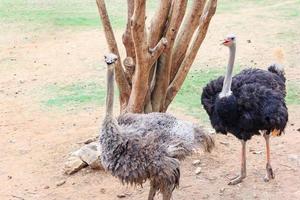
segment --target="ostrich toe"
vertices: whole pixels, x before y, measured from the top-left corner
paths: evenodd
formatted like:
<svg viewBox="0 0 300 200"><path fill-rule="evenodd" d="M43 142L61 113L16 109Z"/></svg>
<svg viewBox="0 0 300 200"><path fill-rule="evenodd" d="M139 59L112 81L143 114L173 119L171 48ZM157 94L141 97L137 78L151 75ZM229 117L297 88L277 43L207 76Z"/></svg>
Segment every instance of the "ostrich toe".
<svg viewBox="0 0 300 200"><path fill-rule="evenodd" d="M242 180L247 176L243 175L238 175L238 176L230 180L231 181L227 184L230 185L235 185L242 182Z"/></svg>
<svg viewBox="0 0 300 200"><path fill-rule="evenodd" d="M266 170L267 172L265 178L264 176L264 181L267 182L269 182L270 179L274 179L275 177L275 175L270 164L268 162L266 166Z"/></svg>

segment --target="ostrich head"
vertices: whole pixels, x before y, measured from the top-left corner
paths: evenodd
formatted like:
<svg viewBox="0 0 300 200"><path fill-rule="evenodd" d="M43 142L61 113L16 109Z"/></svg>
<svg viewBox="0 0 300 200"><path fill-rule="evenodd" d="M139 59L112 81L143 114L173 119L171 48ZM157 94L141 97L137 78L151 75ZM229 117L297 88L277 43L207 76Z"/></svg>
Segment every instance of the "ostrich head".
<svg viewBox="0 0 300 200"><path fill-rule="evenodd" d="M118 58L117 55L113 54L114 53L110 53L106 55L105 54L104 58L107 65L110 65L116 62Z"/></svg>
<svg viewBox="0 0 300 200"><path fill-rule="evenodd" d="M229 36L228 34L222 43L224 46L231 47L236 44L236 38L234 34L229 34Z"/></svg>

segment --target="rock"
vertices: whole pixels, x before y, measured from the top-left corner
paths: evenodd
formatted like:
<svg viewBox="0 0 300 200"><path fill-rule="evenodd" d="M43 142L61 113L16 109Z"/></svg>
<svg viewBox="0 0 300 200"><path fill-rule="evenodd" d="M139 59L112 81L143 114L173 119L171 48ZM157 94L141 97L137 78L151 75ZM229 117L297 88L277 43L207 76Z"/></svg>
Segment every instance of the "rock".
<svg viewBox="0 0 300 200"><path fill-rule="evenodd" d="M69 175L73 174L77 172L83 168L87 166L87 163L84 162L79 158L75 156L70 156L72 157L69 157L65 164L64 169L64 173Z"/></svg>
<svg viewBox="0 0 300 200"><path fill-rule="evenodd" d="M124 194L118 194L117 197L120 198L125 198L127 196Z"/></svg>
<svg viewBox="0 0 300 200"><path fill-rule="evenodd" d="M252 152L254 154L262 154L263 152L264 151L259 151L251 148L250 147L249 152Z"/></svg>
<svg viewBox="0 0 300 200"><path fill-rule="evenodd" d="M58 181L56 184L56 186L59 186L57 187L61 186L66 183L66 180L60 180L62 181Z"/></svg>
<svg viewBox="0 0 300 200"><path fill-rule="evenodd" d="M222 144L226 146L229 146L229 143L228 142L224 142L220 141L220 144Z"/></svg>
<svg viewBox="0 0 300 200"><path fill-rule="evenodd" d="M89 144L93 142L95 142L99 140L99 136L91 138L90 138L84 141L83 140L83 144Z"/></svg>
<svg viewBox="0 0 300 200"><path fill-rule="evenodd" d="M194 160L192 164L195 166L200 164L202 162L199 160Z"/></svg>
<svg viewBox="0 0 300 200"><path fill-rule="evenodd" d="M219 188L219 195L223 195L225 191L225 188L221 188L220 190Z"/></svg>
<svg viewBox="0 0 300 200"><path fill-rule="evenodd" d="M79 158L84 162L88 164L92 169L103 169L100 159L100 146L99 142L92 142L82 147L78 150L76 152L72 153L73 156L77 156Z"/></svg>
<svg viewBox="0 0 300 200"><path fill-rule="evenodd" d="M262 151L254 151L251 153L256 154L262 154Z"/></svg>
<svg viewBox="0 0 300 200"><path fill-rule="evenodd" d="M47 189L51 188L47 185L43 187L45 188L43 189Z"/></svg>
<svg viewBox="0 0 300 200"><path fill-rule="evenodd" d="M300 132L300 128L298 128L297 131Z"/></svg>
<svg viewBox="0 0 300 200"><path fill-rule="evenodd" d="M249 39L248 38L247 43L251 43L251 40Z"/></svg>
<svg viewBox="0 0 300 200"><path fill-rule="evenodd" d="M100 191L102 194L105 194L106 192L105 188L101 188Z"/></svg>
<svg viewBox="0 0 300 200"><path fill-rule="evenodd" d="M198 175L201 173L202 169L201 167L197 167L195 171L195 174Z"/></svg>

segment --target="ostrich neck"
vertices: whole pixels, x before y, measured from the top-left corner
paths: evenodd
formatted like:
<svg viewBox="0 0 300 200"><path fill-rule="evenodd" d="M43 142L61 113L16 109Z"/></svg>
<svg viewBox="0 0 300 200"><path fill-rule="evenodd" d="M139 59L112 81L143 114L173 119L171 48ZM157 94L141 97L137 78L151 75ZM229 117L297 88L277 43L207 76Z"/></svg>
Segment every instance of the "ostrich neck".
<svg viewBox="0 0 300 200"><path fill-rule="evenodd" d="M113 115L113 109L114 91L114 66L108 66L107 73L107 88L106 105L106 117L112 117ZM113 63L112 65L114 65Z"/></svg>
<svg viewBox="0 0 300 200"><path fill-rule="evenodd" d="M220 97L224 97L228 96L232 94L231 87L232 79L232 75L234 63L235 57L236 48L236 44L234 43L233 45L229 47L230 54L227 69L227 71L224 79L223 86L222 90L220 94Z"/></svg>

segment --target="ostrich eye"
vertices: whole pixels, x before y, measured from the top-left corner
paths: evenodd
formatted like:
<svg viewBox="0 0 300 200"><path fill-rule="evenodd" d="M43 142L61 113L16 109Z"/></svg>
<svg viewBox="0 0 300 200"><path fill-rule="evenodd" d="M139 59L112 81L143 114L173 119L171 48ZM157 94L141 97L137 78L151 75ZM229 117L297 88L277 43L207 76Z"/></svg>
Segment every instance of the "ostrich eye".
<svg viewBox="0 0 300 200"><path fill-rule="evenodd" d="M232 37L231 40L234 40L236 38Z"/></svg>

